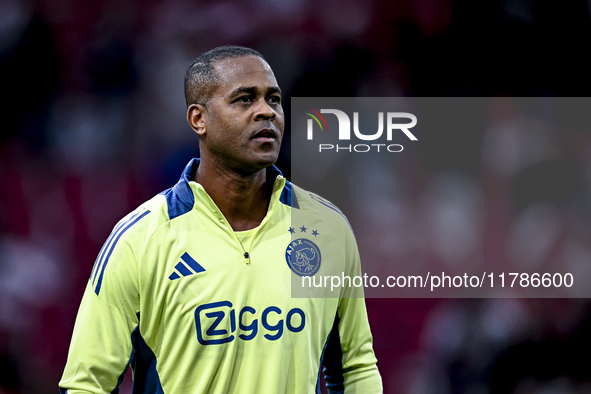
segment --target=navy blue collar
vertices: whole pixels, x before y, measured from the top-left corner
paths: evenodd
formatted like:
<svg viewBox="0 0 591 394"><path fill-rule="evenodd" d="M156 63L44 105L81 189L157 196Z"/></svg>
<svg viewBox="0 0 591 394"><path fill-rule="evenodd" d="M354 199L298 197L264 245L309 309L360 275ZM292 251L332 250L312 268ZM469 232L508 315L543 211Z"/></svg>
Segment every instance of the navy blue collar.
<svg viewBox="0 0 591 394"><path fill-rule="evenodd" d="M195 202L195 198L191 189L188 183L194 180L194 176L200 163L200 158L194 158L186 166L177 184L162 193L166 197L168 206L169 218L172 219L190 211L193 207ZM289 206L299 209L299 205L292 186L290 182L286 180L285 185L280 196L280 202ZM271 194L276 179L278 175L282 175L281 171L274 165L267 168L267 181L268 193Z"/></svg>

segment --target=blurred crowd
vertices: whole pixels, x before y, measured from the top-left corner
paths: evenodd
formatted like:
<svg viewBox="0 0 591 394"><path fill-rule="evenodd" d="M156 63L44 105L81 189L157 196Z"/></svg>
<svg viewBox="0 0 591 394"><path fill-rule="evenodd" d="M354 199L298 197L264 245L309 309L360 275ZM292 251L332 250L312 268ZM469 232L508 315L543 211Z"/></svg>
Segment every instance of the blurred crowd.
<svg viewBox="0 0 591 394"><path fill-rule="evenodd" d="M188 159L197 155L197 139L186 123L183 84L185 69L197 55L216 46L229 43L249 46L260 51L271 65L284 92L287 126L290 119L290 97L303 96L586 96L591 90L591 61L587 55L591 37L591 5L585 1L494 0L481 3L467 0L307 0L201 1L179 0L80 1L72 0L0 0L0 72L2 128L0 135L0 394L54 393L64 365L78 305L96 256L116 221L155 194L175 184ZM591 130L566 123L544 128L521 107L492 106L488 123L455 141L441 137L423 141L417 150L368 175L363 185L338 204L350 218L363 254L419 264L428 258L448 262L488 261L500 264L520 262L530 267L558 262L591 271ZM367 299L375 349L387 393L498 393L535 394L591 392L591 304L585 299ZM278 167L288 176L292 175L288 127ZM381 199L367 204L366 195L379 195ZM130 392L128 378L121 391Z"/></svg>

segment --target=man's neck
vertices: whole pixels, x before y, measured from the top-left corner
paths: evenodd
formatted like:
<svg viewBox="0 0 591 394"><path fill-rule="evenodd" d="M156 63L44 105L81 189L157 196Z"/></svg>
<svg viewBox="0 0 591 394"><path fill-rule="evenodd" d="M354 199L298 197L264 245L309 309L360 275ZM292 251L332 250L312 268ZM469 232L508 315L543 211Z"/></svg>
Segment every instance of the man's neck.
<svg viewBox="0 0 591 394"><path fill-rule="evenodd" d="M201 184L228 221L234 231L244 231L257 227L265 217L268 209L270 196L266 194L266 168L251 174L241 174L210 162L202 160L194 176L195 181Z"/></svg>

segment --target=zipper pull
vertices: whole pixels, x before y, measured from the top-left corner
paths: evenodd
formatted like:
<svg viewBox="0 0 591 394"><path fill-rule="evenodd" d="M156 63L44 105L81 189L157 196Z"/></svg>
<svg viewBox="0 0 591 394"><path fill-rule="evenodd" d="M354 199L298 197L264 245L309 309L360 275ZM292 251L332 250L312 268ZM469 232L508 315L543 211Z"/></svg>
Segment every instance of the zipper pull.
<svg viewBox="0 0 591 394"><path fill-rule="evenodd" d="M250 264L250 257L248 252L245 252L244 255L245 261L243 261L247 264Z"/></svg>

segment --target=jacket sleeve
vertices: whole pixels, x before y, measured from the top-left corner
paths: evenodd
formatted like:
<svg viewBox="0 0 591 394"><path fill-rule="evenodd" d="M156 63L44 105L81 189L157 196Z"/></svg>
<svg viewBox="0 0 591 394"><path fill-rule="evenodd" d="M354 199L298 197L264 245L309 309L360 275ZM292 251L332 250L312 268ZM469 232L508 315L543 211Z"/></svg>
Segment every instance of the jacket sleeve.
<svg viewBox="0 0 591 394"><path fill-rule="evenodd" d="M103 247L97 259L89 280L78 312L70 346L67 363L62 378L59 383L60 393L76 394L81 393L111 393L119 386L129 365L132 352L132 333L138 325L139 299L136 257L129 234L139 215L130 215L117 225Z"/></svg>
<svg viewBox="0 0 591 394"><path fill-rule="evenodd" d="M362 288L344 289L343 296L340 301L333 327L328 339L323 358L324 372L328 390L330 394L377 394L383 392L382 383L372 345L373 341L369 325ZM347 254L347 274L352 276L362 276L359 254L353 235L351 231L345 246Z"/></svg>

